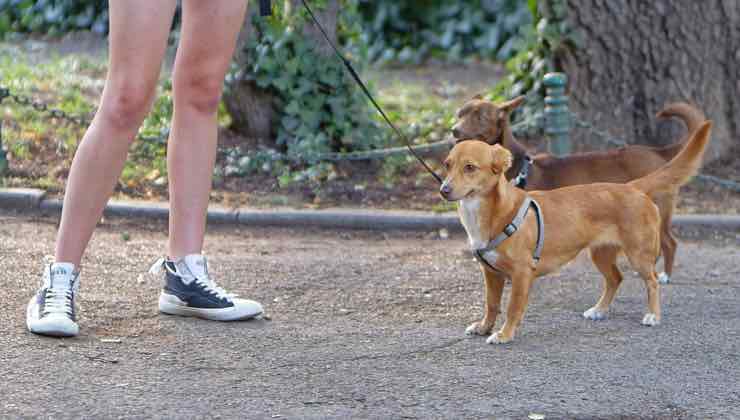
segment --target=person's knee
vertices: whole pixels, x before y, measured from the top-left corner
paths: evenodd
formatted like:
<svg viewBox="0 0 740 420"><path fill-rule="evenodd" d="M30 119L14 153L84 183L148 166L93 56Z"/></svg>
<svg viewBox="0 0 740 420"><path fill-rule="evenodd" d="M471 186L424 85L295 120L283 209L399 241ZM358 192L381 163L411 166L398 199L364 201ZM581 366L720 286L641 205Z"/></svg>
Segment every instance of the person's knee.
<svg viewBox="0 0 740 420"><path fill-rule="evenodd" d="M102 117L107 125L116 130L136 130L141 124L149 111L154 92L154 88L146 85L134 83L121 83L111 89L111 93L105 96L101 109Z"/></svg>
<svg viewBox="0 0 740 420"><path fill-rule="evenodd" d="M176 75L174 82L174 95L176 107L186 107L196 112L210 115L217 112L221 96L223 80L223 75L219 73L215 74L210 72L186 72L181 75Z"/></svg>

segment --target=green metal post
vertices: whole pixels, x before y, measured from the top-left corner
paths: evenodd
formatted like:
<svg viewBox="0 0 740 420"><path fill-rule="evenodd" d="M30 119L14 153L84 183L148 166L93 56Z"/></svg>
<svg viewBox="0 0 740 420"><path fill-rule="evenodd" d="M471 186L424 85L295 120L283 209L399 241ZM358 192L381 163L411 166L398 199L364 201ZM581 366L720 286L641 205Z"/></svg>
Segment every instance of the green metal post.
<svg viewBox="0 0 740 420"><path fill-rule="evenodd" d="M565 94L565 88L567 84L567 75L563 73L549 73L544 76L543 82L546 88L545 107L545 132L550 138L549 145L549 149L551 153L557 156L567 155L571 152L571 147L569 138L570 124L570 116L568 108L568 98Z"/></svg>
<svg viewBox="0 0 740 420"><path fill-rule="evenodd" d="M6 172L8 168L8 164L7 157L5 150L3 146L2 137L2 120L0 117L0 177L2 177Z"/></svg>

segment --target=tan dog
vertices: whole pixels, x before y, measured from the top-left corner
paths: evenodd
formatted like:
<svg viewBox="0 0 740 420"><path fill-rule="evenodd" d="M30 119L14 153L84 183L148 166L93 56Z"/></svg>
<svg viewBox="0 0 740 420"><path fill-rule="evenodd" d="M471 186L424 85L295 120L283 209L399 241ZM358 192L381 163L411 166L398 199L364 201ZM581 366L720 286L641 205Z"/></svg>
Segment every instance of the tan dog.
<svg viewBox="0 0 740 420"><path fill-rule="evenodd" d="M601 182L624 183L648 174L663 166L680 151L686 140L664 147L651 147L635 145L604 151L576 154L560 157L547 154L531 155L524 146L514 138L509 123L510 113L523 102L524 97L518 97L510 101L498 104L483 100L478 95L458 111L459 122L453 127L453 135L459 140L478 139L490 144L501 144L513 153L513 165L506 173L507 179L515 179L520 172L528 156L532 156L532 163L525 184L520 186L527 190L550 190L567 186ZM661 240L661 249L664 260L664 272L659 275L660 283L668 283L673 270L677 242L671 231L671 222L676 200L676 194L668 193L653 197L660 211L662 221ZM684 121L691 135L705 119L701 111L686 103L673 103L657 114L658 118L678 117Z"/></svg>
<svg viewBox="0 0 740 420"><path fill-rule="evenodd" d="M626 184L604 183L573 186L549 191L526 192L509 184L504 175L511 165L512 154L500 145L490 145L481 141L460 142L451 151L445 162L447 176L440 191L443 197L451 201L459 201L459 213L474 252L486 248L491 240L502 232L528 196L538 202L544 219L544 240L541 258L537 264L533 256L540 231L535 211L529 211L518 229L494 249L495 260L490 265L480 262L486 280L484 319L471 325L466 331L471 334L486 335L493 329L499 310L505 279L511 278L512 288L506 320L501 330L490 336L488 343L506 343L512 339L526 309L529 291L534 279L552 272L572 260L584 249L589 249L593 262L605 277L604 291L596 305L584 313L584 317L595 320L604 318L622 280L616 261L619 254L624 253L632 266L645 281L648 298L648 310L641 321L643 325L657 325L660 321L659 285L656 278L655 263L659 255L661 222L659 210L651 198L664 194L673 194L698 171L711 132L711 122L706 121L693 135L681 152L666 165L654 173Z"/></svg>

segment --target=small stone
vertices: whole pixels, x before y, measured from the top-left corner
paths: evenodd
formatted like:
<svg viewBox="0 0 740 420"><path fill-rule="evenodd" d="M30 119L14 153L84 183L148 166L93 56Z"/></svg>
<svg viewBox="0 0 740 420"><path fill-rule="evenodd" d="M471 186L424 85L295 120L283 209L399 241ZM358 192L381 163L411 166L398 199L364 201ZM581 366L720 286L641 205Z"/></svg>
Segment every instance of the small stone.
<svg viewBox="0 0 740 420"><path fill-rule="evenodd" d="M449 231L445 228L443 228L439 230L439 238L445 240L449 238Z"/></svg>
<svg viewBox="0 0 740 420"><path fill-rule="evenodd" d="M712 277L719 277L721 273L719 272L721 271L714 269L716 270L713 270L709 271L709 275Z"/></svg>

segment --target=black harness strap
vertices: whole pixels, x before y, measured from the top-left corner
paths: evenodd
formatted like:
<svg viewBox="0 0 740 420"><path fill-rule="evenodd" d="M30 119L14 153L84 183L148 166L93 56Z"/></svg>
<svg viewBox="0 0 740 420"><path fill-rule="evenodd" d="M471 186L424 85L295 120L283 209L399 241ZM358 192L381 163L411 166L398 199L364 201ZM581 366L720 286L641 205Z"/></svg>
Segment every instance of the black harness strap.
<svg viewBox="0 0 740 420"><path fill-rule="evenodd" d="M527 184L527 180L529 173L531 167L533 163L533 159L529 156L525 155L523 160L522 165L518 174L512 181L515 186L522 189L525 189Z"/></svg>
<svg viewBox="0 0 740 420"><path fill-rule="evenodd" d="M530 208L534 208L538 226L537 242L533 254L533 258L535 265L539 262L544 244L544 218L539 204L531 197L527 196L518 210L515 216L511 222L507 224L503 231L488 243L486 247L474 250L474 257L481 263L496 271L501 271L495 266L498 255L496 248L507 239L515 234L523 223Z"/></svg>
<svg viewBox="0 0 740 420"><path fill-rule="evenodd" d="M437 181L441 185L443 182L442 178L435 172L428 165L417 153L411 146L411 143L407 136L400 131L390 120L382 109L378 104L352 65L341 53L328 36L323 27L319 22L311 9L308 5L306 0L302 0L302 3L314 23L320 31L325 39L333 49L337 56L347 69L351 75L374 106L381 115L387 124L390 126L397 136L403 140L408 150Z"/></svg>

